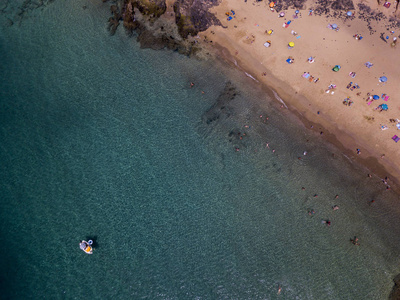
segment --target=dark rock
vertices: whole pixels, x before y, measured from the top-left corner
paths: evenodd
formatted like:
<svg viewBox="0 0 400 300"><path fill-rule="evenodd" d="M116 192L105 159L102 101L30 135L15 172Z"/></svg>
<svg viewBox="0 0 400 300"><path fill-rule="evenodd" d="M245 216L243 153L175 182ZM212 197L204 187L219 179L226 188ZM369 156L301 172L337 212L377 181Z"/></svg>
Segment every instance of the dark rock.
<svg viewBox="0 0 400 300"><path fill-rule="evenodd" d="M218 4L218 0L195 1L179 0L174 3L174 10L176 17L176 22L180 34L183 38L187 38L189 34L193 36L197 35L198 32L203 31L210 27L212 25L221 25L220 21L215 17L215 15L209 12L210 8Z"/></svg>
<svg viewBox="0 0 400 300"><path fill-rule="evenodd" d="M200 31L205 30L211 25L219 23L218 19L212 14L208 12L209 8L217 4L217 0L199 1L194 3L188 3L188 1L182 1L175 4L176 18L171 24L171 18L159 19L166 11L166 4L165 0L155 0L150 2L143 0L102 0L110 4L110 10L112 14L108 21L108 27L111 35L113 35L119 26L121 20L123 20L123 26L129 35L137 34L137 38L140 43L142 48L149 48L157 50L165 48L173 50L186 55L196 54L199 48L195 46L195 41L189 42L187 38L189 34L194 35ZM178 32L179 36L175 33Z"/></svg>
<svg viewBox="0 0 400 300"><path fill-rule="evenodd" d="M400 274L399 274L392 280L394 281L394 285L388 299L391 300L399 300L400 298Z"/></svg>

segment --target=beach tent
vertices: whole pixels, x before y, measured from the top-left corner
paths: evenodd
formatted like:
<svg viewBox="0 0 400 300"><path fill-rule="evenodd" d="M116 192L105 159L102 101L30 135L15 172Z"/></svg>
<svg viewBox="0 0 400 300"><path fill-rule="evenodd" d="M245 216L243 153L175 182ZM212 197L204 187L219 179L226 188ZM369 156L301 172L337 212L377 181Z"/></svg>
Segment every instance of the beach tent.
<svg viewBox="0 0 400 300"><path fill-rule="evenodd" d="M380 108L385 111L388 110L388 105L386 104L382 104L378 106L380 107Z"/></svg>
<svg viewBox="0 0 400 300"><path fill-rule="evenodd" d="M340 65L336 65L332 70L336 72L338 72L340 70L341 66Z"/></svg>
<svg viewBox="0 0 400 300"><path fill-rule="evenodd" d="M367 68L370 68L374 65L372 63L368 62L366 62L365 65Z"/></svg>
<svg viewBox="0 0 400 300"><path fill-rule="evenodd" d="M391 138L397 143L400 139L400 137L397 136L397 135L395 135Z"/></svg>
<svg viewBox="0 0 400 300"><path fill-rule="evenodd" d="M266 47L270 47L271 45L271 41L266 41L268 42L264 43L265 48Z"/></svg>
<svg viewBox="0 0 400 300"><path fill-rule="evenodd" d="M379 82L387 82L387 77L386 76L382 76L379 78Z"/></svg>

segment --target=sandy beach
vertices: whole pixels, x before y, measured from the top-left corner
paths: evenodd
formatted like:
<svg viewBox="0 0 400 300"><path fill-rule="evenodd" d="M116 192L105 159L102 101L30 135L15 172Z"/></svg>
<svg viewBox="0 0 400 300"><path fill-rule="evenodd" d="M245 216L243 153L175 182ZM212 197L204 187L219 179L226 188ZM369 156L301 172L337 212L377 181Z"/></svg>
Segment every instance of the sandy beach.
<svg viewBox="0 0 400 300"><path fill-rule="evenodd" d="M365 165L372 174L381 178L389 177L388 184L392 189L400 183L400 144L395 141L396 135L400 136L400 131L397 127L400 117L400 106L398 98L398 82L400 71L397 67L399 48L390 44L400 35L400 27L396 27L395 10L395 3L388 8L373 1L354 1L355 9L317 15L313 9L313 2L309 2L296 13L296 8L278 11L270 9L270 2L240 1L223 1L212 10L224 26L213 26L199 35L201 40L217 49L219 56L243 71L245 75L274 90L285 103L281 109L288 109L300 117L305 126L342 149L344 154L350 159ZM337 72L332 69L337 65L341 67ZM268 40L271 44L268 48L264 45ZM290 42L294 43L294 47L289 47Z"/></svg>

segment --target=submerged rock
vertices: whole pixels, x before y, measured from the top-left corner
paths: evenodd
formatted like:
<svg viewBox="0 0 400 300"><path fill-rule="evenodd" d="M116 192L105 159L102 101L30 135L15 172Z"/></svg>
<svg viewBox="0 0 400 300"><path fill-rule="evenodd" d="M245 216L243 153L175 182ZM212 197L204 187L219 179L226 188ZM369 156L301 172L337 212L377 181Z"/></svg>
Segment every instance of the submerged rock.
<svg viewBox="0 0 400 300"><path fill-rule="evenodd" d="M223 119L229 118L231 116L232 112L231 108L227 105L238 95L238 92L234 85L229 81L225 86L224 90L219 96L216 100L214 104L203 114L202 119L204 123L208 125L215 124L218 120Z"/></svg>

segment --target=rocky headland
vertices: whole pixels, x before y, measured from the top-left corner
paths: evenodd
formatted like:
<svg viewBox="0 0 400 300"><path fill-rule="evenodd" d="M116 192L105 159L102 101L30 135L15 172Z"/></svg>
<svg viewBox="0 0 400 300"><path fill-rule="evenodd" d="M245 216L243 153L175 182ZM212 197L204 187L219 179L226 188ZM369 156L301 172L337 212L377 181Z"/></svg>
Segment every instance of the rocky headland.
<svg viewBox="0 0 400 300"><path fill-rule="evenodd" d="M197 1L191 2L183 0L175 1L157 0L153 1L141 0L101 0L110 5L111 16L108 20L108 28L112 36L121 24L128 34L136 37L142 48L151 48L157 50L166 48L189 56L197 53L201 48L198 42L195 38L200 31L204 31L212 25L221 25L218 19L209 11L211 7L218 5L218 0Z"/></svg>

